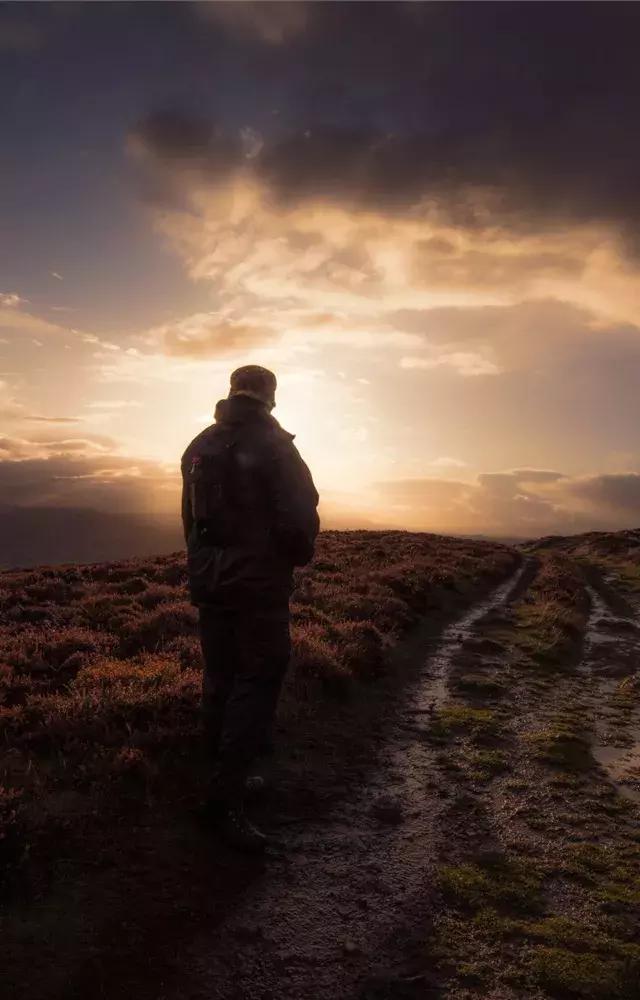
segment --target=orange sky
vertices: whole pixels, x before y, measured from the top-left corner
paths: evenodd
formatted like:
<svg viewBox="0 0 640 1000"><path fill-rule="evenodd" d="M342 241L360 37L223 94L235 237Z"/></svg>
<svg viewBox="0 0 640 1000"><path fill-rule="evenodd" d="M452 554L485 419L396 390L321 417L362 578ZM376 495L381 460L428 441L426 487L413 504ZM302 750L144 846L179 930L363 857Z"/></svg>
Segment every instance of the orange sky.
<svg viewBox="0 0 640 1000"><path fill-rule="evenodd" d="M177 471L181 450L210 419L216 399L226 394L228 373L239 364L260 363L277 371L279 386L276 416L296 438L322 493L325 524L378 525L523 536L637 524L640 490L638 374L640 370L640 289L636 259L616 220L600 212L546 212L522 225L500 216L493 187L476 183L464 188L465 211L454 211L427 188L408 199L351 196L346 184L308 184L283 197L269 159L268 133L250 120L230 128L237 150L221 164L206 151L175 150L185 136L139 118L114 131L112 156L118 164L118 234L108 247L108 217L95 214L92 240L13 275L0 288L0 504L96 506L108 510L162 512L176 509ZM259 44L286 49L288 37L266 33ZM70 226L81 208L68 193Z"/></svg>

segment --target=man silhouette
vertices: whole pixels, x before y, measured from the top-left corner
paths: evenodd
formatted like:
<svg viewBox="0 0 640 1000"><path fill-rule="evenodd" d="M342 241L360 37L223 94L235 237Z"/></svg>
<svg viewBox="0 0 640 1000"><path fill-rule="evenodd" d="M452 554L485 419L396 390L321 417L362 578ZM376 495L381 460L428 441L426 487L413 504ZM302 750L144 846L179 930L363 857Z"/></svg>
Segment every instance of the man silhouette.
<svg viewBox="0 0 640 1000"><path fill-rule="evenodd" d="M202 816L231 845L250 852L263 849L267 838L246 819L243 804L251 764L268 739L290 653L289 599L293 586L293 568L311 560L319 525L317 510L318 496L309 471L288 434L270 414L275 405L276 379L272 372L258 366L245 366L231 373L229 397L216 405L216 422L196 437L186 449L181 462L183 481L182 517L187 545L190 598L199 607L201 641L204 660L203 709L205 740L212 763L211 785Z"/></svg>

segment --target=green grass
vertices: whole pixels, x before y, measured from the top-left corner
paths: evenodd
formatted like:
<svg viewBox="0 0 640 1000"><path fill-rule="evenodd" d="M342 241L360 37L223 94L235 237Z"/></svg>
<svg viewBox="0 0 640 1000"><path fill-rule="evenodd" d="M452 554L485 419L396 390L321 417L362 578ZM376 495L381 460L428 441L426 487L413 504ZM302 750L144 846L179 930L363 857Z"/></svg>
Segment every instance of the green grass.
<svg viewBox="0 0 640 1000"><path fill-rule="evenodd" d="M538 569L529 589L510 611L512 621L510 643L514 652L520 654L520 662L541 671L555 671L570 672L578 658L589 608L589 603L581 573L574 563L561 554L553 553L542 553L539 557Z"/></svg>
<svg viewBox="0 0 640 1000"><path fill-rule="evenodd" d="M554 719L544 728L530 733L525 738L533 757L547 764L570 771L587 771L595 766L591 751L591 744L584 731L581 723L572 713Z"/></svg>
<svg viewBox="0 0 640 1000"><path fill-rule="evenodd" d="M626 960L589 953L577 953L556 947L540 946L533 950L530 961L530 972L535 983L554 997L580 998L580 1000L636 1000L640 993L640 963L633 959Z"/></svg>
<svg viewBox="0 0 640 1000"><path fill-rule="evenodd" d="M540 893L541 879L534 866L518 858L509 858L501 854L487 854L477 860L454 865L443 866L439 869L438 882L443 894L456 906L473 910L492 908L503 914L538 911L542 904Z"/></svg>
<svg viewBox="0 0 640 1000"><path fill-rule="evenodd" d="M485 698L497 698L501 697L506 693L507 687L506 683L498 678L477 673L472 674L463 674L456 679L455 685L458 691L469 696L480 699Z"/></svg>
<svg viewBox="0 0 640 1000"><path fill-rule="evenodd" d="M471 777L480 781L487 781L496 775L503 773L509 769L509 764L506 756L502 751L495 749L482 749L471 752L467 755L466 759L471 771Z"/></svg>
<svg viewBox="0 0 640 1000"><path fill-rule="evenodd" d="M430 733L433 737L445 739L450 738L456 734L465 734L477 739L486 739L498 737L500 732L499 720L493 711L483 708L475 708L460 704L451 704L440 709L430 728Z"/></svg>

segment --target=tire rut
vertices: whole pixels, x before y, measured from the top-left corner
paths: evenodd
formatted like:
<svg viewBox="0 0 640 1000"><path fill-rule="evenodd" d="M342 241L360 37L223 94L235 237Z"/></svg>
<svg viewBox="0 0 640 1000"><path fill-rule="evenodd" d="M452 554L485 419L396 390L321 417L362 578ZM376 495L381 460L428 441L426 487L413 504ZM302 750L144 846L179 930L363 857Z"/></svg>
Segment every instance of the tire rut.
<svg viewBox="0 0 640 1000"><path fill-rule="evenodd" d="M260 877L253 880L229 916L191 941L183 960L189 976L175 991L161 994L172 1000L201 997L229 1000L291 1000L357 997L366 1000L389 995L407 997L424 996L427 986L423 972L415 976L414 954L423 956L431 910L433 875L443 790L433 750L424 739L425 729L415 721L431 713L444 698L451 661L485 615L507 602L524 577L529 562L523 562L513 575L446 628L435 645L425 630L420 656L422 665L388 730L371 777L350 801L342 802L324 822L302 826L293 825L280 831L279 844ZM415 655L420 646L415 635L395 655Z"/></svg>
<svg viewBox="0 0 640 1000"><path fill-rule="evenodd" d="M587 625L585 647L582 669L589 677L594 689L594 703L596 708L595 737L592 754L622 795L636 803L640 802L640 714L632 696L638 684L638 666L640 662L640 623L627 602L617 594L609 581L603 581L597 573L590 572L587 588L591 601L591 609Z"/></svg>

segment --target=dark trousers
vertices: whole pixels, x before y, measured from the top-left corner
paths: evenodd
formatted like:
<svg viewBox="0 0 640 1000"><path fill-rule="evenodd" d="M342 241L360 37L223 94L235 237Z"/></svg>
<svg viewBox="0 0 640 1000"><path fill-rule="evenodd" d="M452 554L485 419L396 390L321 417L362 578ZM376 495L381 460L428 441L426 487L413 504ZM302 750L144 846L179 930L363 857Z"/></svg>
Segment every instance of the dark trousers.
<svg viewBox="0 0 640 1000"><path fill-rule="evenodd" d="M231 610L209 607L200 607L200 633L204 662L202 706L205 738L213 763L212 796L229 800L240 794L252 763L269 736L283 680L290 657L289 607L284 603L274 608Z"/></svg>

